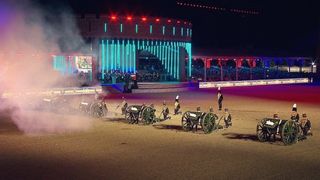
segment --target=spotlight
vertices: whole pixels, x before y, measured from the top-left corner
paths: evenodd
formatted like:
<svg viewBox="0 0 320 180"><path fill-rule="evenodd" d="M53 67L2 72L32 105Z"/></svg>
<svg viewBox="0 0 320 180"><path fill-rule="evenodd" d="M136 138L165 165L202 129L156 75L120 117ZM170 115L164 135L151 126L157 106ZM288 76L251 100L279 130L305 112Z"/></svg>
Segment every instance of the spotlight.
<svg viewBox="0 0 320 180"><path fill-rule="evenodd" d="M116 20L118 18L114 15L112 15L111 18L111 20Z"/></svg>

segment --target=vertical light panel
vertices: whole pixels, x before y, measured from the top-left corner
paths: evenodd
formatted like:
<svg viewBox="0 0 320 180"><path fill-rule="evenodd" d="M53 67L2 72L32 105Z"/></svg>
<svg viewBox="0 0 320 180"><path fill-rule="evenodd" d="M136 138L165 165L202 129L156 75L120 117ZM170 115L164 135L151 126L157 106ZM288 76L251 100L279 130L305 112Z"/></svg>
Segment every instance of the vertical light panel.
<svg viewBox="0 0 320 180"><path fill-rule="evenodd" d="M123 24L121 22L120 27L120 31L122 34L123 30Z"/></svg>
<svg viewBox="0 0 320 180"><path fill-rule="evenodd" d="M152 34L152 29L153 31L152 27L153 28L151 24L150 26L150 34Z"/></svg>
<svg viewBox="0 0 320 180"><path fill-rule="evenodd" d="M112 40L110 46L110 51L111 55L110 56L110 63L111 61L110 66L110 70L113 70L114 65L113 67L114 57L114 40Z"/></svg>
<svg viewBox="0 0 320 180"><path fill-rule="evenodd" d="M161 58L161 62L165 70L165 62L164 51L164 47L163 49L164 42L161 43L160 41L160 50L161 56L160 54Z"/></svg>
<svg viewBox="0 0 320 180"><path fill-rule="evenodd" d="M159 59L161 62L162 65L162 53L161 46L162 44L160 40L158 46Z"/></svg>
<svg viewBox="0 0 320 180"><path fill-rule="evenodd" d="M67 71L67 67L66 60L64 56L53 56L53 66L54 70L58 71L62 74L65 74Z"/></svg>
<svg viewBox="0 0 320 180"><path fill-rule="evenodd" d="M185 28L181 27L181 36L185 35L184 34L184 29Z"/></svg>
<svg viewBox="0 0 320 180"><path fill-rule="evenodd" d="M153 41L151 40L150 42L150 46L149 53L154 54L153 51Z"/></svg>
<svg viewBox="0 0 320 180"><path fill-rule="evenodd" d="M162 58L163 62L162 62L164 66L164 69L166 69L165 64L165 42L163 42L161 46L162 56Z"/></svg>
<svg viewBox="0 0 320 180"><path fill-rule="evenodd" d="M177 68L178 70L177 75L177 79L180 80L180 70L181 72L180 65L180 60L181 62L180 55L180 47L178 42L177 53L177 58L178 56L177 61Z"/></svg>
<svg viewBox="0 0 320 180"><path fill-rule="evenodd" d="M192 29L190 29L190 37L192 37Z"/></svg>
<svg viewBox="0 0 320 180"><path fill-rule="evenodd" d="M157 56L160 61L163 61L161 59L160 46L160 42L158 42L156 43L157 51Z"/></svg>
<svg viewBox="0 0 320 180"><path fill-rule="evenodd" d="M117 40L117 54L116 65L116 69L119 70L121 69L120 54L120 49L121 45L120 47L120 42L121 41Z"/></svg>
<svg viewBox="0 0 320 180"><path fill-rule="evenodd" d="M177 44L175 41L174 43L174 76L177 80L177 49L176 46L177 48Z"/></svg>
<svg viewBox="0 0 320 180"><path fill-rule="evenodd" d="M156 42L152 41L152 49L151 50L153 55L156 55L155 48L155 43Z"/></svg>
<svg viewBox="0 0 320 180"><path fill-rule="evenodd" d="M124 70L125 66L125 43L123 39L122 41L121 47L122 51L121 64L121 68L122 72L125 72L125 68Z"/></svg>
<svg viewBox="0 0 320 180"><path fill-rule="evenodd" d="M163 26L162 29L162 34L165 35L165 26Z"/></svg>
<svg viewBox="0 0 320 180"><path fill-rule="evenodd" d="M131 47L130 40L128 40L128 72L132 71L131 70Z"/></svg>
<svg viewBox="0 0 320 180"><path fill-rule="evenodd" d="M126 51L126 69L125 67L127 73L129 70L129 40L127 40Z"/></svg>
<svg viewBox="0 0 320 180"><path fill-rule="evenodd" d="M173 62L174 58L173 60L174 51L173 46L173 42L170 42L170 51L171 49L170 58L170 73L173 77Z"/></svg>
<svg viewBox="0 0 320 180"><path fill-rule="evenodd" d="M138 31L138 24L136 24L135 27L135 32L137 35Z"/></svg>
<svg viewBox="0 0 320 180"><path fill-rule="evenodd" d="M165 60L166 68L166 69L169 74L169 44L168 46L169 42L166 42L165 47L165 54L166 62Z"/></svg>
<svg viewBox="0 0 320 180"><path fill-rule="evenodd" d="M191 72L192 74L191 70L192 71L191 67L192 65L192 47L191 43L186 43L186 47L188 54L189 59L188 64L189 62L188 66L189 64L189 77L191 77Z"/></svg>
<svg viewBox="0 0 320 180"><path fill-rule="evenodd" d="M104 23L104 32L107 32L107 23Z"/></svg>
<svg viewBox="0 0 320 180"><path fill-rule="evenodd" d="M173 36L175 36L175 30L176 30L174 26L173 28Z"/></svg>
<svg viewBox="0 0 320 180"><path fill-rule="evenodd" d="M136 45L134 44L136 44L134 40L133 47L133 72L135 75L136 71L136 54L137 56L136 51Z"/></svg>
<svg viewBox="0 0 320 180"><path fill-rule="evenodd" d="M100 66L101 74L101 78L104 79L105 62L105 47L104 40L102 40L101 45L101 59Z"/></svg>
<svg viewBox="0 0 320 180"><path fill-rule="evenodd" d="M161 62L162 64L161 53L161 49L160 42L158 42L157 50L158 52L159 59Z"/></svg>
<svg viewBox="0 0 320 180"><path fill-rule="evenodd" d="M130 41L129 46L129 64L130 70L128 71L132 72L132 58L133 60L132 55L132 45Z"/></svg>
<svg viewBox="0 0 320 180"><path fill-rule="evenodd" d="M189 28L187 28L187 33L186 35L188 38L189 34Z"/></svg>
<svg viewBox="0 0 320 180"><path fill-rule="evenodd" d="M110 47L109 44L109 40L106 40L105 47L106 45L105 50L106 48L105 55L105 66L107 71L109 71L109 62L110 64L109 51L110 51L109 48Z"/></svg>

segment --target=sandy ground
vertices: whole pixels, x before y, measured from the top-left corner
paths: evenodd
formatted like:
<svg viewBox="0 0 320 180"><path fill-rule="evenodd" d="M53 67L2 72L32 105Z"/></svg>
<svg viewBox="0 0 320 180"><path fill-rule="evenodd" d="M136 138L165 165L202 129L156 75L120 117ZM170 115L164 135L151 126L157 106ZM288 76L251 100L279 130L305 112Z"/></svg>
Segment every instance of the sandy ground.
<svg viewBox="0 0 320 180"><path fill-rule="evenodd" d="M55 134L55 133L36 135L25 134L18 130L5 114L1 114L0 133L0 179L152 179L275 179L320 179L320 143L319 128L320 108L319 95L314 86L278 86L276 87L260 87L234 88L224 89L224 106L229 108L233 116L233 126L228 129L218 131L211 134L203 134L200 130L196 132L185 132L181 130L181 115L175 116L170 120L148 126L138 125L129 125L115 114L101 120L94 120L89 129L84 131ZM307 112L313 124L313 136L292 146L285 146L279 141L271 143L262 143L257 141L255 134L256 124L264 117L271 117L276 111L284 120L289 118L291 108L293 103L297 103L299 113ZM216 90L198 90L181 93L182 111L195 110L197 106L201 106L201 110L207 111L211 105L217 110L216 95ZM167 101L172 111L175 93L161 94L127 95L129 104L154 103L159 111L163 100ZM108 97L109 111L114 111L115 106L119 103L118 97ZM308 97L312 101L306 101L303 96ZM281 93L281 100L276 100ZM288 98L282 97L289 93ZM255 96L249 96L253 91ZM53 113L52 117L59 116ZM222 113L216 111L219 116Z"/></svg>

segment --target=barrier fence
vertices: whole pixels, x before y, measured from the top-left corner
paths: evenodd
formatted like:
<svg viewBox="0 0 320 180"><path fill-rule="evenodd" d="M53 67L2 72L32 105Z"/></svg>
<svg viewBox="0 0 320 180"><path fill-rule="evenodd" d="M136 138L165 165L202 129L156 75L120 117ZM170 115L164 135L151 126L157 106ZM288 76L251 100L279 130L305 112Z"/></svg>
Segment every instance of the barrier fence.
<svg viewBox="0 0 320 180"><path fill-rule="evenodd" d="M291 84L297 84L306 83L310 83L310 80L307 78L292 78L290 79L276 79L260 80L256 80L238 81L233 81L207 82L200 82L199 84L199 88L210 88L227 87L231 87L250 86L269 85Z"/></svg>
<svg viewBox="0 0 320 180"><path fill-rule="evenodd" d="M20 92L4 92L2 95L2 97L0 93L0 98L20 97L27 96L45 96L64 95L84 95L95 94L96 92L101 93L102 91L101 85L96 87L86 87L80 88L76 87L68 88L56 88L52 89L32 90L24 90Z"/></svg>

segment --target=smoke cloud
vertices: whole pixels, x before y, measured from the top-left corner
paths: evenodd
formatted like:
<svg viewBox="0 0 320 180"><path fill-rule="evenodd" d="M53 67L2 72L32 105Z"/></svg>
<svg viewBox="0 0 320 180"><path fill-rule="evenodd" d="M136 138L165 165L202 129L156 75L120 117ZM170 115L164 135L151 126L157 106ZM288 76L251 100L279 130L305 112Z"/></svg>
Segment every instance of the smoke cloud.
<svg viewBox="0 0 320 180"><path fill-rule="evenodd" d="M67 52L78 52L87 53L89 49L81 37L74 18L71 12L65 8L61 9L57 9L54 13L45 11L38 6L28 1L1 1L0 4L0 114L5 109L14 109L11 115L11 118L20 130L27 133L40 132L65 132L69 130L83 130L90 127L90 120L83 118L76 118L65 114L60 116L49 112L41 112L30 110L30 106L35 107L41 106L42 98L38 96L26 96L22 93L30 90L37 90L55 87L65 81L65 77L62 76L52 68L52 54L61 54ZM17 94L21 93L19 97L1 100L1 96L3 92L9 92Z"/></svg>

